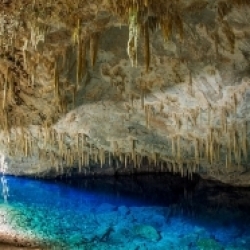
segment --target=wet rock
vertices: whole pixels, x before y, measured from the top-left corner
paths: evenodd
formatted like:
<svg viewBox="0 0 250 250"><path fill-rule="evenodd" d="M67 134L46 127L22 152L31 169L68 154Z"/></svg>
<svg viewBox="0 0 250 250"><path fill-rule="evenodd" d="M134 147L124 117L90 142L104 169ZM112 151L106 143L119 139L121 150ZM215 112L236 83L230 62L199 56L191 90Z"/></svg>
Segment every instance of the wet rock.
<svg viewBox="0 0 250 250"><path fill-rule="evenodd" d="M104 213L96 214L96 219L97 223L99 223L101 225L105 225L109 226L114 225L116 224L118 219L117 212L108 212Z"/></svg>
<svg viewBox="0 0 250 250"><path fill-rule="evenodd" d="M118 209L119 216L120 215L123 217L129 214L130 211L128 207L124 206L119 206Z"/></svg>
<svg viewBox="0 0 250 250"><path fill-rule="evenodd" d="M212 239L208 238L202 238L197 241L197 248L200 250L223 250L223 248L221 244Z"/></svg>
<svg viewBox="0 0 250 250"><path fill-rule="evenodd" d="M134 231L135 235L137 235L141 237L155 242L160 240L161 238L160 234L159 234L155 228L149 225L138 225L134 227Z"/></svg>

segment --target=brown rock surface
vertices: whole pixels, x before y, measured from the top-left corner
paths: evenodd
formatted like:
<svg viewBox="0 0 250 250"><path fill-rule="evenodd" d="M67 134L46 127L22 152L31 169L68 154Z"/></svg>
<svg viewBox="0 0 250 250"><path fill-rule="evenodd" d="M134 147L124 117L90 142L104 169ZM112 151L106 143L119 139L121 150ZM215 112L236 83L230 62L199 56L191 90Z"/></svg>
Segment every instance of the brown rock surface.
<svg viewBox="0 0 250 250"><path fill-rule="evenodd" d="M172 1L130 0L122 1L94 0L12 1L0 1L0 152L2 159L2 167L9 173L19 175L41 175L60 174L76 168L81 172L90 173L107 173L150 170L155 171L172 171L191 176L196 171L206 178L212 178L238 185L250 185L249 163L250 75L249 63L250 57L250 1L238 0L222 1Z"/></svg>

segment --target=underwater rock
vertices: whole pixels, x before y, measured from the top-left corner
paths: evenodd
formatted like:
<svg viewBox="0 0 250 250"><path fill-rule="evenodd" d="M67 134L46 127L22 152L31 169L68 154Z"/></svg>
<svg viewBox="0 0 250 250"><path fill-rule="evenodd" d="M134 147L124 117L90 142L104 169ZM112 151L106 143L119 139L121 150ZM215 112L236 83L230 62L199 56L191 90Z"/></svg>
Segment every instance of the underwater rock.
<svg viewBox="0 0 250 250"><path fill-rule="evenodd" d="M130 211L128 207L124 206L119 206L118 211L119 214L123 217L129 214Z"/></svg>
<svg viewBox="0 0 250 250"><path fill-rule="evenodd" d="M131 232L127 229L125 228L121 228L121 229L114 231L111 232L109 239L111 243L116 244L126 243L126 244L130 241L132 240L132 236Z"/></svg>
<svg viewBox="0 0 250 250"><path fill-rule="evenodd" d="M149 225L138 225L134 227L134 233L139 236L152 241L156 241L155 242L160 240L161 236L160 235L155 228Z"/></svg>
<svg viewBox="0 0 250 250"><path fill-rule="evenodd" d="M96 218L97 222L101 225L105 224L107 226L111 226L116 224L118 219L117 213L115 212L108 212L104 213L96 214Z"/></svg>
<svg viewBox="0 0 250 250"><path fill-rule="evenodd" d="M212 250L210 249L217 250L223 250L223 248L220 243L219 243L212 239L206 238L202 238L197 241L197 248L200 250Z"/></svg>
<svg viewBox="0 0 250 250"><path fill-rule="evenodd" d="M156 227L160 227L164 226L165 218L163 215L155 214L157 215L153 215L153 217L151 219L151 223Z"/></svg>

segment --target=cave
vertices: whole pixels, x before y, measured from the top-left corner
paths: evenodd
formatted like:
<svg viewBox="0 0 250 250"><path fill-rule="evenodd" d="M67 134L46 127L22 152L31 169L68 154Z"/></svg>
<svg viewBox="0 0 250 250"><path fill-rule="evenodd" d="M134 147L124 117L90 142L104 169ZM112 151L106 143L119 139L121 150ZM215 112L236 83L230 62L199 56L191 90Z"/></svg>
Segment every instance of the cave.
<svg viewBox="0 0 250 250"><path fill-rule="evenodd" d="M2 195L0 209L0 240L2 249L119 249L140 250L153 249L223 250L250 249L250 218L248 214L250 190L250 0L47 0L0 0L0 167ZM172 241L170 231L175 232ZM102 221L108 222L102 227ZM19 228L25 229L21 234Z"/></svg>

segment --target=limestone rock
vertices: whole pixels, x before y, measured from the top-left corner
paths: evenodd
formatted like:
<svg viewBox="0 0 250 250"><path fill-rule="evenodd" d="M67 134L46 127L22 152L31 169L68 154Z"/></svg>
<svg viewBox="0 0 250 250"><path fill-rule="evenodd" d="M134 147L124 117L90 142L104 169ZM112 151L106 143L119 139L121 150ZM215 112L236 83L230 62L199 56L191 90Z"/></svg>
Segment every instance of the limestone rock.
<svg viewBox="0 0 250 250"><path fill-rule="evenodd" d="M249 30L250 12L249 1L184 1L131 1L85 1L85 0L70 2L66 0L46 1L42 0L30 1L16 0L18 1L1 1L0 6L0 151L2 158L2 165L7 165L6 172L17 175L31 175L50 176L75 173L88 174L113 174L152 171L171 171L192 179L194 172L206 177L237 185L249 185L250 139L249 121L250 117L250 77L249 68L250 34Z"/></svg>
<svg viewBox="0 0 250 250"><path fill-rule="evenodd" d="M149 225L137 225L139 226L135 226L134 229L135 234L146 239L153 241L159 241L161 237L160 236L158 232L157 232L155 228Z"/></svg>

